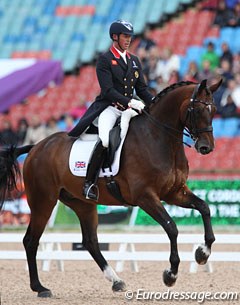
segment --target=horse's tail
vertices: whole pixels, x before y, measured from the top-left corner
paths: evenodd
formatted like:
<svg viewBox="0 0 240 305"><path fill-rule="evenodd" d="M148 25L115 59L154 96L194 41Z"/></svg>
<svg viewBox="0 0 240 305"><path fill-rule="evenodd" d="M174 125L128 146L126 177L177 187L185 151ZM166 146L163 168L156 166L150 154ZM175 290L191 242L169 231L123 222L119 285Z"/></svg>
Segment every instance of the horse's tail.
<svg viewBox="0 0 240 305"><path fill-rule="evenodd" d="M31 150L34 145L25 145L27 146L19 147L11 146L11 147L4 149L0 151L0 209L1 211L5 198L6 200L6 196L10 194L10 192L17 188L17 181L21 176L20 168L17 159L20 155L27 153Z"/></svg>

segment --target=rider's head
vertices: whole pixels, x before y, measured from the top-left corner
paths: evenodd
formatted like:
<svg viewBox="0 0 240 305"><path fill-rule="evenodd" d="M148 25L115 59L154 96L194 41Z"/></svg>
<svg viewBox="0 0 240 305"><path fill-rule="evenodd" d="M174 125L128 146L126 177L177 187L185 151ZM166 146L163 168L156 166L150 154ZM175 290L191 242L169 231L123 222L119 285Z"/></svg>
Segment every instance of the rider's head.
<svg viewBox="0 0 240 305"><path fill-rule="evenodd" d="M126 48L125 44L124 46L120 39L120 35L122 34L126 37L128 37L130 41L134 33L132 24L126 21L122 20L117 20L112 23L110 27L109 32L110 38L114 41L112 42L116 42L118 46L119 46L121 50L125 50Z"/></svg>

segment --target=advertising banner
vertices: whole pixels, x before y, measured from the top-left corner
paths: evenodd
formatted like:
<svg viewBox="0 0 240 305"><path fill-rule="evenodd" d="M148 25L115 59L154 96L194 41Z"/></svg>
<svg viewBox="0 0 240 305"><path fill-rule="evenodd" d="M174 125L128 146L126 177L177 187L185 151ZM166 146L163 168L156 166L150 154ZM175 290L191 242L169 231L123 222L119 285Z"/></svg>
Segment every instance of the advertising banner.
<svg viewBox="0 0 240 305"><path fill-rule="evenodd" d="M211 213L212 223L220 225L240 225L240 180L209 180L205 181L201 180L192 180L187 183L189 187L192 191L209 205ZM199 212L195 210L182 208L174 205L171 206L164 203L165 208L177 224L182 225L195 225L202 224L202 218ZM99 220L100 223L115 223L124 221L126 224L128 223L126 219L129 215L129 210L125 207L115 207L100 205L98 206ZM60 203L55 221L55 224L64 225L64 224L69 225L79 224L79 222L73 211ZM157 223L143 211L140 208L135 219L135 225L156 225Z"/></svg>
<svg viewBox="0 0 240 305"><path fill-rule="evenodd" d="M211 180L209 181L197 180L195 181L188 181L188 185L191 190L200 198L208 203L211 213L212 223L222 225L240 225L240 180ZM191 209L185 209L180 207L164 204L165 208L177 224L183 225L187 225L202 224L202 218L199 212L195 210ZM153 225L157 223L143 211L139 209L135 224L142 225Z"/></svg>

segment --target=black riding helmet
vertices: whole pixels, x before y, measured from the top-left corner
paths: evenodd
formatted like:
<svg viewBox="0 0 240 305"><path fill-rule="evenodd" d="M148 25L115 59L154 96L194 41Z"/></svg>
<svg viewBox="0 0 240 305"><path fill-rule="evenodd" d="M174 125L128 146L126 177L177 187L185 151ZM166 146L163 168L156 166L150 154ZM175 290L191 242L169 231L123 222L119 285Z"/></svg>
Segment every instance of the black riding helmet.
<svg viewBox="0 0 240 305"><path fill-rule="evenodd" d="M117 34L119 36L121 34L125 34L133 36L134 33L132 24L126 21L122 20L118 20L114 22L111 25L109 31L110 37L113 41L113 34Z"/></svg>

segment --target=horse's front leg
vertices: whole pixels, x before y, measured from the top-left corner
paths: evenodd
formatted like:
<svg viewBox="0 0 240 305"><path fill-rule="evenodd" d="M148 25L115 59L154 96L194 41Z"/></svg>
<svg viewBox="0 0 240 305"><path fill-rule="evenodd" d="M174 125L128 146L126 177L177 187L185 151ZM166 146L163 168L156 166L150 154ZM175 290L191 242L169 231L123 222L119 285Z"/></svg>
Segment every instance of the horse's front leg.
<svg viewBox="0 0 240 305"><path fill-rule="evenodd" d="M196 250L195 255L195 259L198 264L206 264L207 261L211 253L211 247L215 239L212 227L211 220L210 211L209 207L206 202L201 199L192 193L186 185L178 192L178 193L176 197L178 198L176 203L175 204L184 208L188 208L195 209L199 211L202 217L203 221L205 234L204 233L205 244L200 245Z"/></svg>
<svg viewBox="0 0 240 305"><path fill-rule="evenodd" d="M166 269L163 273L163 280L166 286L173 286L176 282L180 260L178 253L177 242L178 230L173 220L169 215L158 198L152 198L152 196L147 198L141 198L139 203L139 207L141 208L155 220L161 225L166 232L170 240L170 245L171 249L170 256L170 262L171 266L170 269Z"/></svg>

